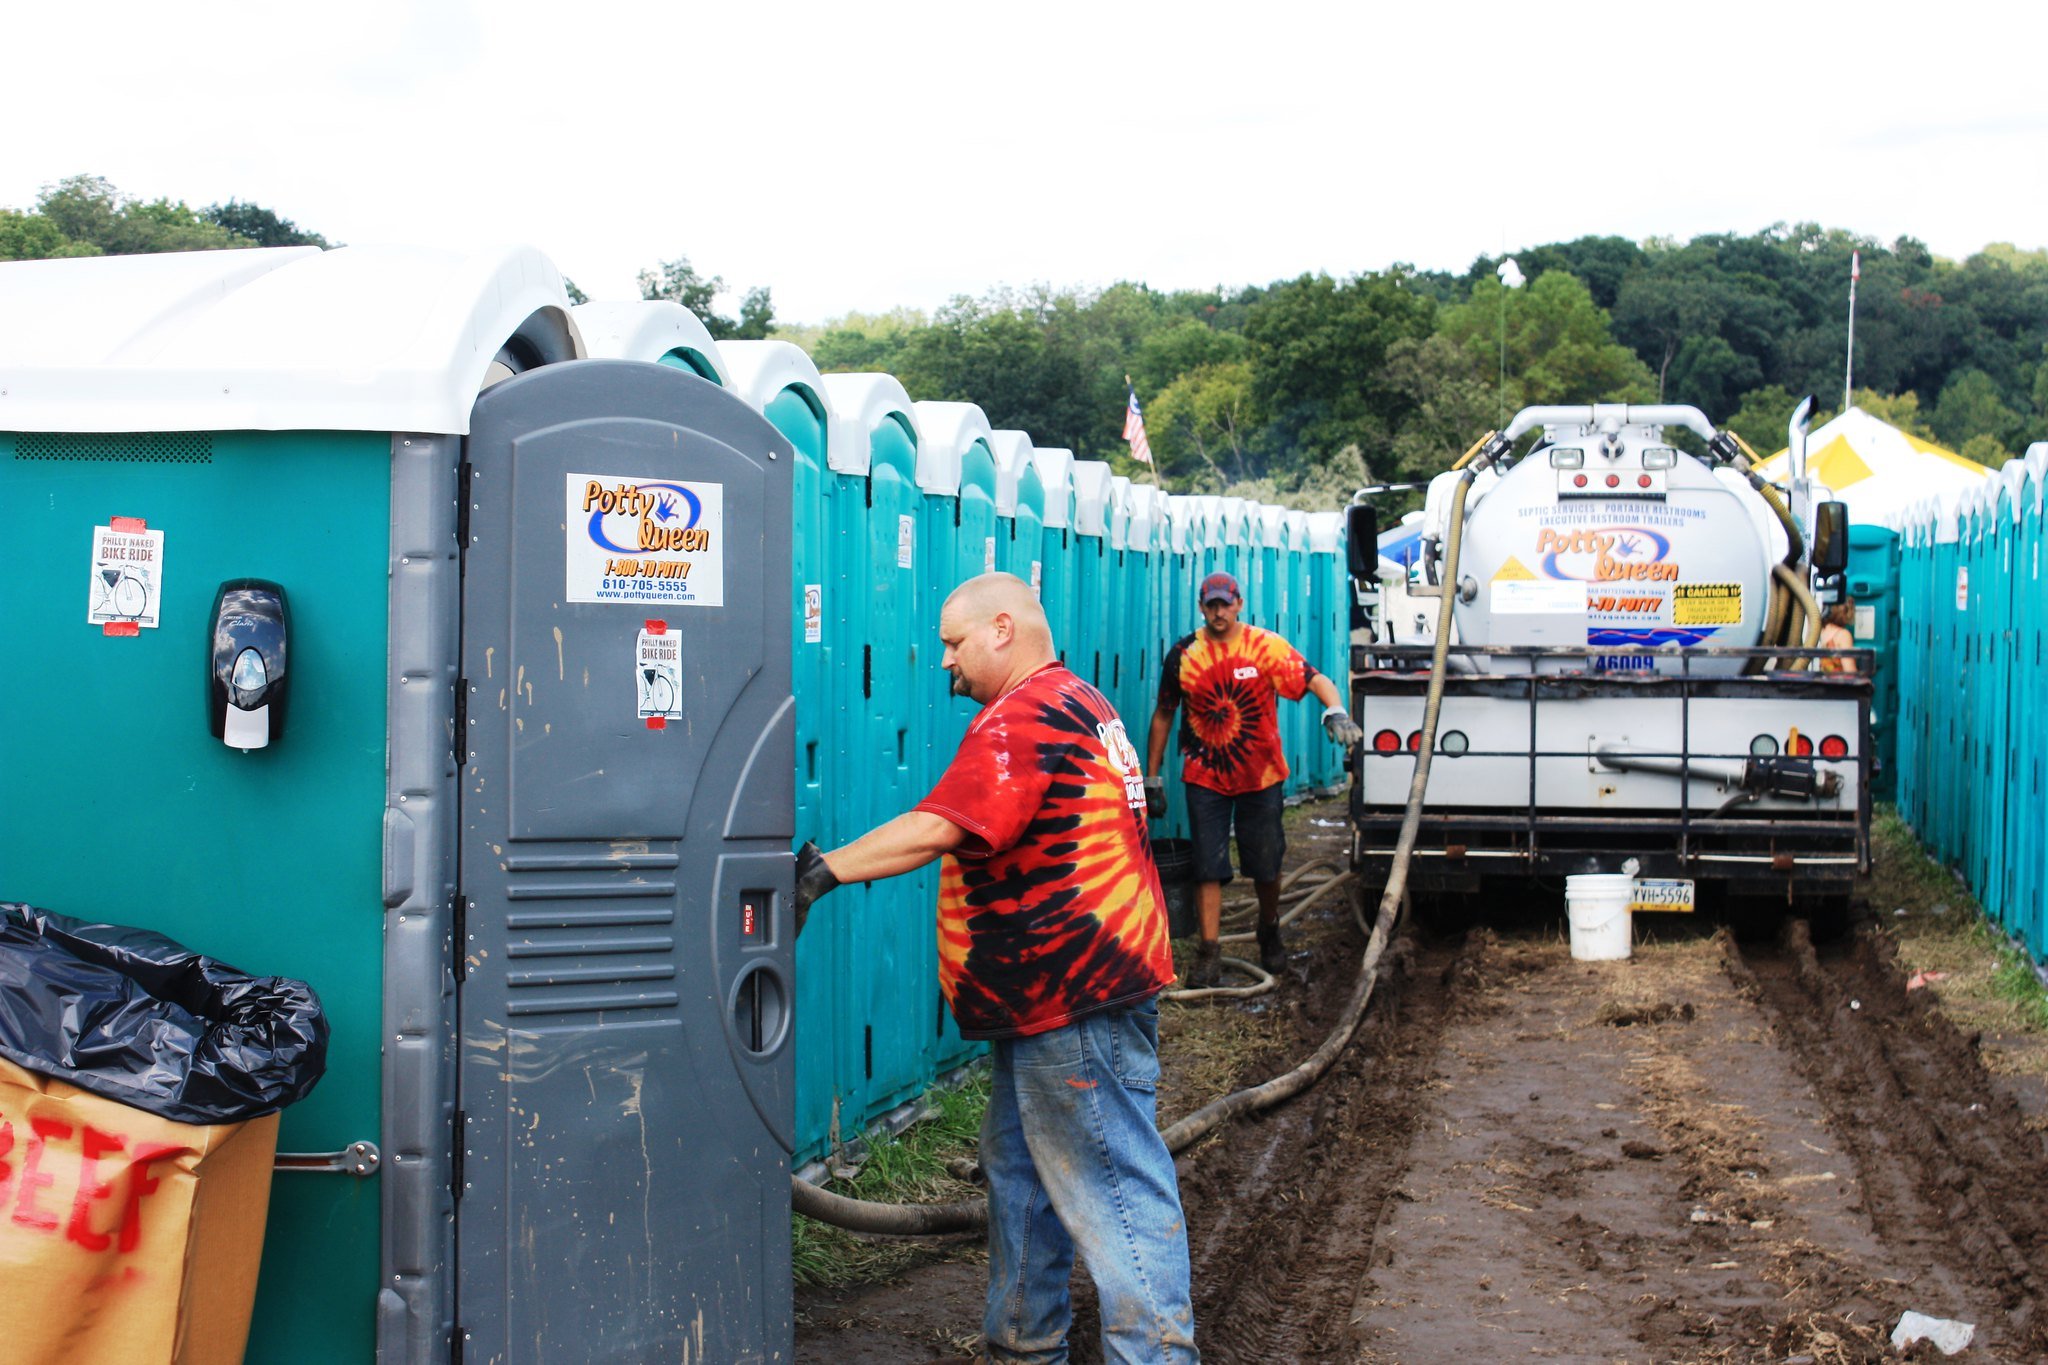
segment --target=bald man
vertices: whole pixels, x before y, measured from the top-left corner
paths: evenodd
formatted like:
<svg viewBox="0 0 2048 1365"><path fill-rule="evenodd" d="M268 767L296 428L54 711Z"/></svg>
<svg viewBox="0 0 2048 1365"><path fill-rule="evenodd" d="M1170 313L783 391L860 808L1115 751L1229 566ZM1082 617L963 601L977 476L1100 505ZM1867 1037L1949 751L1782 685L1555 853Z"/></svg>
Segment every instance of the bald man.
<svg viewBox="0 0 2048 1365"><path fill-rule="evenodd" d="M1157 993L1174 978L1163 899L1149 844L1140 759L1115 711L1100 693L1059 663L1045 614L1027 583L996 572L969 580L948 596L938 623L951 690L983 706L942 779L917 807L827 854L806 843L797 860L799 925L815 899L839 884L901 875L943 856L938 918L940 985L964 1037L991 1042L992 1087L981 1135L981 1164L988 1181L990 1270L981 1359L991 1362L1064 1361L1071 1318L1068 1284L1077 1249L1099 1292L1106 1361L1195 1363L1187 1242L1173 1161L1156 1129Z"/></svg>

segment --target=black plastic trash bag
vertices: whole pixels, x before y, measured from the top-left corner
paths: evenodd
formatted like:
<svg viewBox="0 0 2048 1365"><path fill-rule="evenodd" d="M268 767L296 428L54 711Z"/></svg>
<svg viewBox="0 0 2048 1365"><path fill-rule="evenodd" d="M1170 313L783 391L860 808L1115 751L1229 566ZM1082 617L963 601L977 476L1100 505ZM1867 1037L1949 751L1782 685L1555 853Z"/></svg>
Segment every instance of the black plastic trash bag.
<svg viewBox="0 0 2048 1365"><path fill-rule="evenodd" d="M0 1055L29 1070L174 1121L200 1125L240 1122L272 1113L307 1096L324 1072L328 1027L316 994L306 983L279 977L254 977L148 930L72 919L20 903L0 902Z"/></svg>

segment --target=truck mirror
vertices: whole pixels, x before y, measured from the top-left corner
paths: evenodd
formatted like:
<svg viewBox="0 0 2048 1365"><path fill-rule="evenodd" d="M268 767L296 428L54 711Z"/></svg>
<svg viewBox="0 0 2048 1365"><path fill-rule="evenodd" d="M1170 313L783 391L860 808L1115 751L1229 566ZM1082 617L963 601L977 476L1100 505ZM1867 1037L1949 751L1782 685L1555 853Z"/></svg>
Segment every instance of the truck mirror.
<svg viewBox="0 0 2048 1365"><path fill-rule="evenodd" d="M1351 504L1347 511L1347 557L1349 574L1355 579L1368 582L1376 581L1378 560L1378 525L1377 510L1369 504Z"/></svg>
<svg viewBox="0 0 2048 1365"><path fill-rule="evenodd" d="M1816 573L1824 577L1838 575L1846 569L1849 550L1849 521L1847 504L1839 501L1819 503L1815 510L1811 564Z"/></svg>

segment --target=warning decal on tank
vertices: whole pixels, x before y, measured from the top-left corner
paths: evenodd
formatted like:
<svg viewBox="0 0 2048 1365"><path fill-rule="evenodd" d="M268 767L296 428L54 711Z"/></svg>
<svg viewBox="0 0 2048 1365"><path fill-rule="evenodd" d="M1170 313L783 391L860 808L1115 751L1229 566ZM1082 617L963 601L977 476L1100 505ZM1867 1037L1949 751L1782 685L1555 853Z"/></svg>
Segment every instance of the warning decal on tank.
<svg viewBox="0 0 2048 1365"><path fill-rule="evenodd" d="M1511 555L1500 567L1493 577L1493 582L1528 580L1534 580L1537 576L1532 572L1517 558Z"/></svg>
<svg viewBox="0 0 2048 1365"><path fill-rule="evenodd" d="M1743 617L1743 586L1739 583L1675 584L1672 590L1672 624L1680 626L1711 626L1739 624Z"/></svg>

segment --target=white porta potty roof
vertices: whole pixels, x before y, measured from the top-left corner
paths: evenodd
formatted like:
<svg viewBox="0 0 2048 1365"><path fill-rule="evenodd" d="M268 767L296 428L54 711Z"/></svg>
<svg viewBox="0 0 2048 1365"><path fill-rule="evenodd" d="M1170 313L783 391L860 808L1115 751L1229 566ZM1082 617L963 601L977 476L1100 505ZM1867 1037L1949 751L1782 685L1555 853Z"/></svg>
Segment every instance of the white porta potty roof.
<svg viewBox="0 0 2048 1365"><path fill-rule="evenodd" d="M1076 461L1071 469L1075 496L1074 529L1077 534L1099 537L1106 536L1108 529L1108 503L1113 472L1109 463L1101 461Z"/></svg>
<svg viewBox="0 0 2048 1365"><path fill-rule="evenodd" d="M1015 517L1018 505L1018 492L1022 471L1030 466L1032 446L1028 433L1012 429L1001 429L990 432L990 446L997 465L996 510L999 516Z"/></svg>
<svg viewBox="0 0 2048 1365"><path fill-rule="evenodd" d="M831 466L835 471L864 476L871 474L871 440L880 423L897 418L908 424L915 446L923 446L913 402L895 376L879 373L825 375L822 382L834 419Z"/></svg>
<svg viewBox="0 0 2048 1365"><path fill-rule="evenodd" d="M468 250L356 245L325 252L311 247L0 263L0 428L17 431L324 430L467 433L472 405L501 346L538 310L557 309L575 334L559 272L541 252L521 246Z"/></svg>
<svg viewBox="0 0 2048 1365"><path fill-rule="evenodd" d="M805 351L787 342L760 340L756 341L730 341L720 348L719 355L727 377L727 388L757 410L765 412L766 406L791 387L807 390L822 410L828 468L838 469L837 448L840 444L833 416L833 405L814 365Z"/></svg>
<svg viewBox="0 0 2048 1365"><path fill-rule="evenodd" d="M1069 525L1069 506L1074 494L1073 474L1075 461L1070 449L1033 447L1032 459L1045 493L1043 526L1048 529L1066 529Z"/></svg>
<svg viewBox="0 0 2048 1365"><path fill-rule="evenodd" d="M1251 522L1254 505L1241 498L1217 498L1215 511L1216 525L1219 530L1222 543L1227 546L1244 546L1250 543Z"/></svg>
<svg viewBox="0 0 2048 1365"><path fill-rule="evenodd" d="M978 441L988 445L993 430L981 408L968 402L919 401L913 407L921 435L917 451L916 480L922 492L945 496L957 496L960 490L963 460L969 448Z"/></svg>
<svg viewBox="0 0 2048 1365"><path fill-rule="evenodd" d="M698 352L711 364L722 386L731 387L732 380L715 340L696 316L675 302L667 301L595 301L574 307L570 312L582 336L587 356L654 362L679 349Z"/></svg>
<svg viewBox="0 0 2048 1365"><path fill-rule="evenodd" d="M1127 536L1131 512L1131 481L1126 476L1116 475L1111 477L1108 504L1109 537L1111 548L1121 550L1128 548Z"/></svg>
<svg viewBox="0 0 2048 1365"><path fill-rule="evenodd" d="M1334 553L1342 547L1345 531L1345 514L1341 512L1318 512L1305 514L1308 528L1308 547L1316 553Z"/></svg>
<svg viewBox="0 0 2048 1365"><path fill-rule="evenodd" d="M1286 546L1297 552L1305 553L1312 550L1310 514L1302 510L1286 509L1283 514L1287 532Z"/></svg>
<svg viewBox="0 0 2048 1365"><path fill-rule="evenodd" d="M1166 524L1168 548L1175 553L1186 553L1192 550L1197 528L1203 520L1203 511L1200 505L1201 498L1191 495L1167 495L1163 516Z"/></svg>
<svg viewBox="0 0 2048 1365"><path fill-rule="evenodd" d="M1263 504L1252 504L1247 508L1251 521L1252 543L1259 547L1280 549L1286 547L1287 509L1275 505Z"/></svg>

